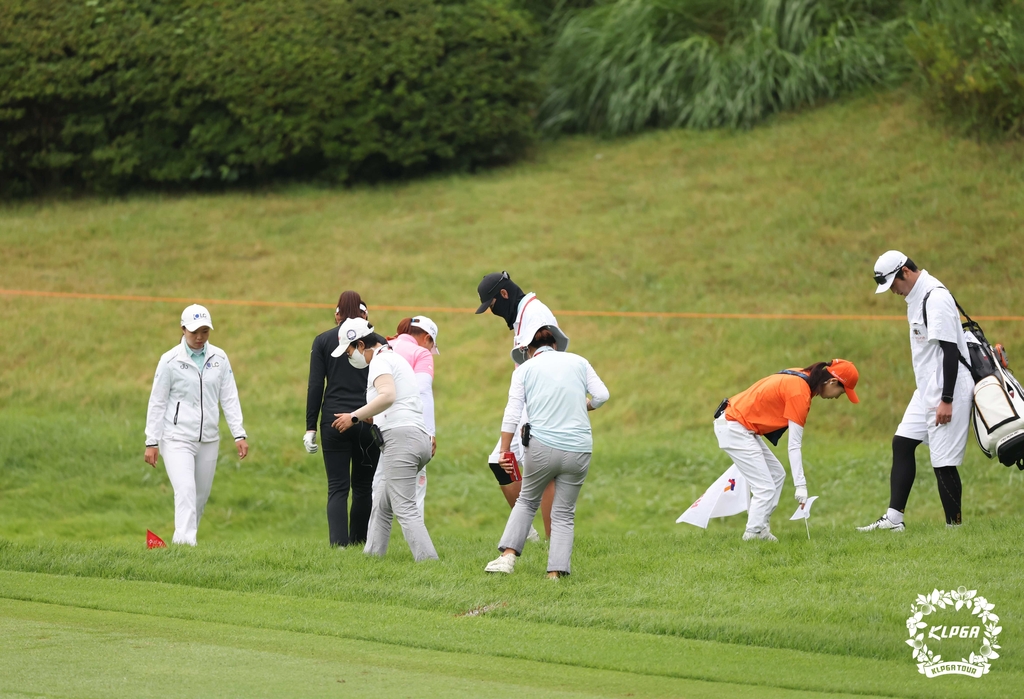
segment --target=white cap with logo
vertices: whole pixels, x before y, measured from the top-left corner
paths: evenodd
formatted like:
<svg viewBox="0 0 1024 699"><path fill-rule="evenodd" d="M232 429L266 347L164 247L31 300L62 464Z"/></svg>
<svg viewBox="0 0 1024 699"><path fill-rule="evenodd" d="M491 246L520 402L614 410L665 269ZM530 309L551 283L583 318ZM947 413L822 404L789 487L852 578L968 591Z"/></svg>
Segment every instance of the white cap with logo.
<svg viewBox="0 0 1024 699"><path fill-rule="evenodd" d="M875 294L879 294L889 290L897 273L904 267L908 259L907 255L895 250L889 250L881 255L876 262L874 266L874 276L877 286Z"/></svg>
<svg viewBox="0 0 1024 699"><path fill-rule="evenodd" d="M213 329L212 321L208 309L196 303L185 308L181 315L181 325L186 328L189 332L194 332L199 328L204 326Z"/></svg>
<svg viewBox="0 0 1024 699"><path fill-rule="evenodd" d="M410 325L421 329L429 335L434 342L434 346L431 352L436 355L440 353L437 344L438 327L432 320L424 316L416 316L411 319Z"/></svg>
<svg viewBox="0 0 1024 699"><path fill-rule="evenodd" d="M336 358L344 355L347 348L351 343L374 333L373 328L365 319L359 318L348 318L340 325L338 330L339 346L332 352L331 356Z"/></svg>

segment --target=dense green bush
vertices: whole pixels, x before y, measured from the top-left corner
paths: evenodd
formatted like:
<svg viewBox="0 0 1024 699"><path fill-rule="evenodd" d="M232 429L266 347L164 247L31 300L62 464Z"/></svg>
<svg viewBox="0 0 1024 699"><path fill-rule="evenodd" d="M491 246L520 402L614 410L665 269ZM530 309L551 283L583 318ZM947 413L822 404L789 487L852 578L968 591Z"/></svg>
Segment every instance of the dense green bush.
<svg viewBox="0 0 1024 699"><path fill-rule="evenodd" d="M0 5L0 193L20 194L76 188L112 192L139 185L197 186L237 181L261 182L278 177L321 177L341 182L408 174L441 167L469 167L503 161L515 155L532 137L533 106L539 97L535 70L537 36L530 21L498 0L4 0Z"/></svg>
<svg viewBox="0 0 1024 699"><path fill-rule="evenodd" d="M929 106L963 132L979 136L1009 135L1019 137L1024 134L1024 4L1020 0L998 1L975 0L969 3L953 0L925 3L921 11L922 21L914 23L914 31L907 39L907 46L917 64Z"/></svg>
<svg viewBox="0 0 1024 699"><path fill-rule="evenodd" d="M907 27L900 2L876 0L618 0L573 15L560 32L548 62L547 77L551 90L541 110L543 127L550 131L599 131L612 134L631 132L652 126L747 127L777 111L791 109L864 86L894 82L906 75L907 57L901 41Z"/></svg>

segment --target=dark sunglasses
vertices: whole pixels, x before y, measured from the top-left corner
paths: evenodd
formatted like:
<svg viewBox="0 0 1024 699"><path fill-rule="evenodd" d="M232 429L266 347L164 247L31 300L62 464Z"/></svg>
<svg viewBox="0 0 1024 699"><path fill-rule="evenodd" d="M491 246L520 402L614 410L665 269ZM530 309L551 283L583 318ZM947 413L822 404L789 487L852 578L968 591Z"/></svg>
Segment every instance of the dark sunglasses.
<svg viewBox="0 0 1024 699"><path fill-rule="evenodd" d="M881 285L886 283L887 277L900 271L906 263L901 263L891 272L887 274L875 274L874 279L877 285Z"/></svg>

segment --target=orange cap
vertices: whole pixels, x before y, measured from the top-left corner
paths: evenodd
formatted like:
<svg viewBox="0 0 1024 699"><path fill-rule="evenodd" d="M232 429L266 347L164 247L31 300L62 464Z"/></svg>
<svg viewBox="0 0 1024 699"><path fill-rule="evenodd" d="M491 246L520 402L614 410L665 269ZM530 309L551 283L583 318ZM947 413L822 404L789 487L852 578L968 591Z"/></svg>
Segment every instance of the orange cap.
<svg viewBox="0 0 1024 699"><path fill-rule="evenodd" d="M852 403L858 403L859 399L854 390L859 379L859 374L853 363L843 359L834 359L829 366L826 367L829 373L843 385L847 396Z"/></svg>

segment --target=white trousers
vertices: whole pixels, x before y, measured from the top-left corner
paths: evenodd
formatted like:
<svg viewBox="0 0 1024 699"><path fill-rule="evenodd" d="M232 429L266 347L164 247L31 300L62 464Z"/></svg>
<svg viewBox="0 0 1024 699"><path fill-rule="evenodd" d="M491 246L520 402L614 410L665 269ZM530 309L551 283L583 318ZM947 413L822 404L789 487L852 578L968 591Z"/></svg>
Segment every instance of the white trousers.
<svg viewBox="0 0 1024 699"><path fill-rule="evenodd" d="M748 483L751 495L750 505L748 511L747 532L756 533L769 528L769 518L779 503L785 478L785 469L769 448L762 437L747 429L737 422L726 419L724 415L715 420L714 427L720 448L731 458Z"/></svg>
<svg viewBox="0 0 1024 699"><path fill-rule="evenodd" d="M425 498L427 487L427 480L426 465L420 471L417 476L415 487L415 500L421 519L424 519L425 507ZM384 470L378 467L375 472L372 484L372 497L373 507L375 507L384 488Z"/></svg>
<svg viewBox="0 0 1024 699"><path fill-rule="evenodd" d="M190 442L167 440L160 443L160 450L168 476L174 492L175 514L175 529L172 543L196 546L198 526L211 491L215 473L220 442Z"/></svg>

